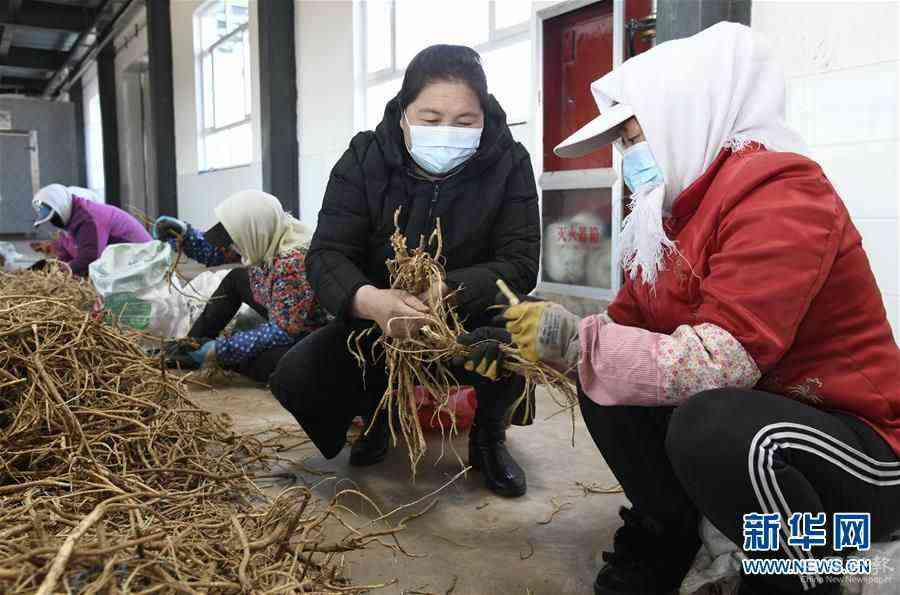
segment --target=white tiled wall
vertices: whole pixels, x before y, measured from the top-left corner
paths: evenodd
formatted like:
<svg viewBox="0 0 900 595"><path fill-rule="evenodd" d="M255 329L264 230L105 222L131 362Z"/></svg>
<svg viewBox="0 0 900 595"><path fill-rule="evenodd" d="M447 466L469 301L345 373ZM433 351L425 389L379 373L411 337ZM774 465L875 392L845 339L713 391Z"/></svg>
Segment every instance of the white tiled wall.
<svg viewBox="0 0 900 595"><path fill-rule="evenodd" d="M896 339L900 337L900 186L897 169L900 156L900 135L898 131L898 73L900 69L900 53L898 49L898 24L900 20L900 2L886 0L843 2L815 1L755 0L752 7L752 28L770 40L787 73L787 119L808 141L814 158L818 160L845 202L860 233L884 299Z"/></svg>

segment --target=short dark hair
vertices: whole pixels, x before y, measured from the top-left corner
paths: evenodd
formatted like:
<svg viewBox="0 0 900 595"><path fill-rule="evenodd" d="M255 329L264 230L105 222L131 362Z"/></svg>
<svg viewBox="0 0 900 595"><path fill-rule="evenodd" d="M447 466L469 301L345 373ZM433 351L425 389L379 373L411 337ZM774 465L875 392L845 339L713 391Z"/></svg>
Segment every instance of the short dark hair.
<svg viewBox="0 0 900 595"><path fill-rule="evenodd" d="M487 109L488 95L486 77L481 62L480 55L474 50L466 46L439 44L425 48L414 57L407 67L398 97L401 109L408 107L428 84L438 81L452 81L466 83L478 97L482 109Z"/></svg>

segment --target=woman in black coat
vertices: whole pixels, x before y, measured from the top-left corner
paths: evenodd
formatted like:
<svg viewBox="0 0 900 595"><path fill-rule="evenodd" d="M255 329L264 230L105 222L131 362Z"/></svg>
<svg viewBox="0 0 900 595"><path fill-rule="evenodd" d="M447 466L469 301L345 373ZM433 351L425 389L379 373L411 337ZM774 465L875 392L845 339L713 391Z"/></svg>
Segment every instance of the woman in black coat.
<svg viewBox="0 0 900 595"><path fill-rule="evenodd" d="M269 382L274 395L292 413L326 458L334 457L343 447L350 422L358 414L370 420L387 384L383 365L369 365L363 374L346 347L349 332L375 323L392 337L416 333L425 321L408 320L428 310L429 300L454 290L457 307L470 330L488 323L498 278L525 295L536 285L540 244L539 214L533 170L526 149L512 138L504 112L488 90L478 53L464 46L436 45L423 50L409 64L400 93L387 104L383 120L374 131L358 133L332 171L307 260L310 281L321 303L336 319L298 344L283 358ZM469 442L469 464L484 473L487 486L500 495L519 496L526 492L525 474L505 448L505 419L511 405L523 389L523 380L512 375L491 381L460 368L456 379L477 389L478 407ZM401 208L399 225L412 248L429 236L440 218L446 274L445 282L418 296L390 289L385 261L394 255L390 243L396 209ZM369 465L382 461L388 449L387 423L383 418L352 447L350 464ZM517 414L513 422L530 423ZM404 316L408 322L388 321Z"/></svg>

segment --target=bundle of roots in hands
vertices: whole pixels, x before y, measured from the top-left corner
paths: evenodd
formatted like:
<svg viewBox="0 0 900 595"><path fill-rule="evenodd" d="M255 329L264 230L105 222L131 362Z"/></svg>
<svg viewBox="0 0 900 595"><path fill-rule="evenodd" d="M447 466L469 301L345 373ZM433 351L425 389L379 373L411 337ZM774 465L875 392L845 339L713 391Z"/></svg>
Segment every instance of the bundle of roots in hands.
<svg viewBox="0 0 900 595"><path fill-rule="evenodd" d="M413 475L426 449L426 442L417 411L421 403L417 402L415 388L420 385L435 402L433 422L440 427L444 443L457 434L456 421L449 403L451 393L461 387L451 369L451 361L454 357L467 355L473 347L459 344L455 339L466 331L452 303L455 291L432 301L426 324L418 333L404 339L383 334L373 343L369 354L364 353L364 338L378 331L377 325L350 335L348 346L362 369L367 365L367 360L377 364L383 357L389 382L377 409L387 411L392 441L396 446L398 430L407 444ZM444 276L440 219L426 244L424 237L417 248L407 249L407 238L399 231L399 208L395 215L395 231L390 240L395 254L387 263L391 288L418 295L442 283ZM502 345L505 371L523 376L525 380L525 389L511 408L510 415L530 416L528 396L536 385L545 385L558 405L571 413L574 427L574 408L577 403L577 393L565 374L545 364L526 360L514 345ZM444 427L441 415L442 411L452 421L449 428ZM389 321L388 325L403 324L404 320L396 318Z"/></svg>
<svg viewBox="0 0 900 595"><path fill-rule="evenodd" d="M251 479L262 478L284 444L284 437L241 436L231 432L227 419L200 410L187 399L184 387L141 351L133 337L100 322L89 310L96 297L87 283L73 279L67 271L54 267L50 271L0 274L0 593L228 592L286 592L359 593L370 587L352 585L341 575L341 552L360 549L373 542L399 549L393 534L399 527L364 532L350 527L339 515L346 490L327 503L315 498L305 486L290 487L270 502Z"/></svg>

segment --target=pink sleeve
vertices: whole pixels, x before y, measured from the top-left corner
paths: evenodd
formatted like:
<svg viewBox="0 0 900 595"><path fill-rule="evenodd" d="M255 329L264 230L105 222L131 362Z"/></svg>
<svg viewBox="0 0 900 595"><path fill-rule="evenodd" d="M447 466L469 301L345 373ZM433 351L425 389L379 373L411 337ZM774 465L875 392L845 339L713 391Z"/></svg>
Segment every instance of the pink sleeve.
<svg viewBox="0 0 900 595"><path fill-rule="evenodd" d="M581 358L578 369L581 386L588 398L601 405L675 406L700 391L729 386L747 388L754 386L760 377L759 369L743 347L731 334L717 326L708 323L695 326L682 325L671 336L614 323L600 316L583 319L580 326Z"/></svg>

